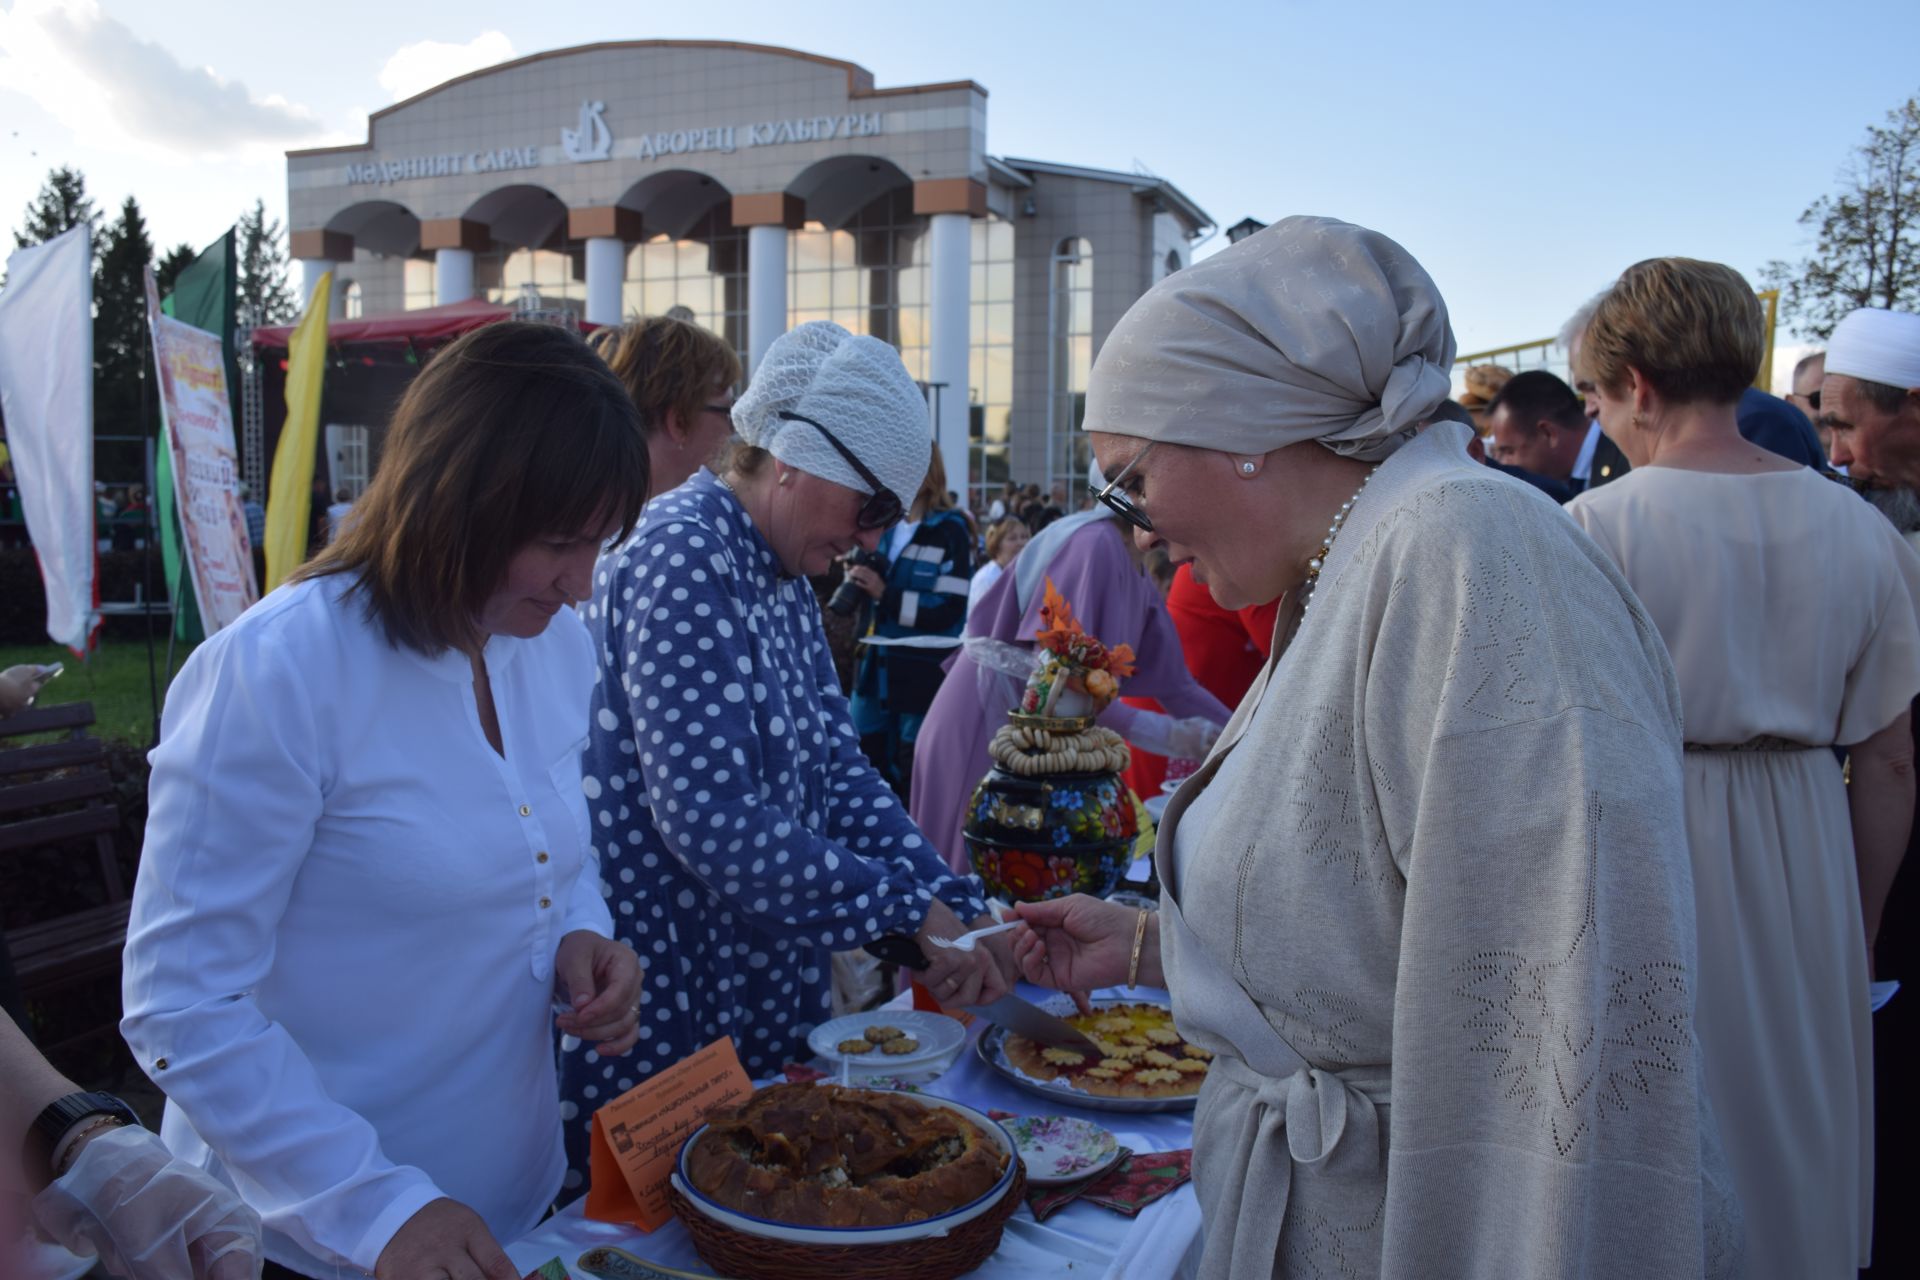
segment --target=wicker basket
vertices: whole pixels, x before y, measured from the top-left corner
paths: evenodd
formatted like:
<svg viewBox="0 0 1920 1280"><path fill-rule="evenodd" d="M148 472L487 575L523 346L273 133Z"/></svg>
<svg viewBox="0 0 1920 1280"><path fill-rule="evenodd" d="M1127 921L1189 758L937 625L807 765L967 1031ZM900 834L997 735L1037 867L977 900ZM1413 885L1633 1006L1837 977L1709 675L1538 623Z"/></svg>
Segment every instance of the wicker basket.
<svg viewBox="0 0 1920 1280"><path fill-rule="evenodd" d="M980 1267L998 1247L1004 1224L1023 1202L1028 1184L1018 1156L1014 1155L1014 1176L1000 1199L989 1210L943 1235L888 1244L829 1246L787 1242L737 1231L703 1215L676 1186L668 1186L669 1204L686 1227L702 1260L717 1274L736 1280L950 1280Z"/></svg>

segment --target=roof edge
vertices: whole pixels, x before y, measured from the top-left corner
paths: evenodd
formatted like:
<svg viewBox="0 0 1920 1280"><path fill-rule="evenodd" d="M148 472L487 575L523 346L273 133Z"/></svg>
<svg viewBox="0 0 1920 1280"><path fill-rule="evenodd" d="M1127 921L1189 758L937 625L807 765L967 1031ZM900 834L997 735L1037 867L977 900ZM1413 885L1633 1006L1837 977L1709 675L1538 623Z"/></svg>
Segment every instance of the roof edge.
<svg viewBox="0 0 1920 1280"><path fill-rule="evenodd" d="M1012 157L996 158L997 163L1012 170L1128 185L1138 195L1152 194L1166 201L1195 225L1195 231L1189 235L1190 239L1217 228L1215 221L1194 201L1170 182L1155 175L1108 170Z"/></svg>
<svg viewBox="0 0 1920 1280"><path fill-rule="evenodd" d="M651 39L599 42L539 52L459 75L369 114L366 139L363 143L288 150L284 154L289 158L347 153L371 148L374 121L426 99L447 88L498 72L561 56L610 50L670 48L731 50L776 55L841 69L846 73L849 100L921 94L966 89L987 97L988 90L972 80L965 80L876 88L871 71L850 61L783 47L738 41Z"/></svg>

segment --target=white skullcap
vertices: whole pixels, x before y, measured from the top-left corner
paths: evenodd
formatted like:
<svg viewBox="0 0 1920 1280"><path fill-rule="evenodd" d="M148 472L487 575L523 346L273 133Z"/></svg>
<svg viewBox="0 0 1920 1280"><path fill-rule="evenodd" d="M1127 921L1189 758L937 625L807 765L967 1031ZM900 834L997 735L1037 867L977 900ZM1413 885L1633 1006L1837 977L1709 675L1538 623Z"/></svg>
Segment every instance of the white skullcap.
<svg viewBox="0 0 1920 1280"><path fill-rule="evenodd" d="M1906 390L1920 388L1920 315L1875 308L1859 308L1846 315L1834 329L1826 354L1825 372L1829 375L1839 374Z"/></svg>
<svg viewBox="0 0 1920 1280"><path fill-rule="evenodd" d="M871 492L870 487L820 433L808 424L781 419L780 412L796 413L825 427L903 503L910 507L929 468L933 438L927 402L892 346L871 336L857 336L830 322L815 320L783 334L772 343L731 413L736 432L747 444L766 449L787 465L861 493Z"/></svg>

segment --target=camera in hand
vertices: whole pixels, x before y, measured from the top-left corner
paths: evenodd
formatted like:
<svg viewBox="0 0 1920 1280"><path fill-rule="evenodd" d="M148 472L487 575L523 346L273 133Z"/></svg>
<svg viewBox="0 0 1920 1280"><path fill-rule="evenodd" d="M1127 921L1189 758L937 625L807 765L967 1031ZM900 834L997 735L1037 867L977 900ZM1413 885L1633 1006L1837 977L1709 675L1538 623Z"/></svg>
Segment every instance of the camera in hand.
<svg viewBox="0 0 1920 1280"><path fill-rule="evenodd" d="M851 578L851 570L856 567L867 567L884 579L890 564L886 555L857 546L849 555L846 562L847 577L838 585L827 602L828 609L841 616L851 615L864 600L869 598Z"/></svg>

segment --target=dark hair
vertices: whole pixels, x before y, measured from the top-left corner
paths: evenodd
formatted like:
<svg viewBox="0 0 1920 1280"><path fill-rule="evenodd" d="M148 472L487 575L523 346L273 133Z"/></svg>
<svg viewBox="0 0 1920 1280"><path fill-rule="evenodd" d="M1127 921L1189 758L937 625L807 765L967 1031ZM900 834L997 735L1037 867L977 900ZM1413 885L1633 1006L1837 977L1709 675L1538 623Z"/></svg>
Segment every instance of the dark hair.
<svg viewBox="0 0 1920 1280"><path fill-rule="evenodd" d="M543 535L576 535L598 524L616 524L622 538L634 527L649 490L649 459L635 406L623 387L577 335L555 325L504 320L469 333L437 352L405 392L395 412L377 474L356 505L354 521L340 539L289 576L291 582L345 573L391 642L434 656L450 648L472 652L481 641L477 619L488 598L501 585L511 558Z"/></svg>
<svg viewBox="0 0 1920 1280"><path fill-rule="evenodd" d="M1509 414L1528 427L1545 418L1566 430L1585 430L1587 423L1582 400L1567 383L1552 373L1542 370L1531 370L1514 375L1495 395L1485 411L1489 418L1504 405Z"/></svg>
<svg viewBox="0 0 1920 1280"><path fill-rule="evenodd" d="M689 428L719 389L739 382L742 372L738 356L724 340L700 326L669 316L654 316L636 320L620 328L617 335L596 346L640 410L644 428L650 436L662 428L668 411L676 411Z"/></svg>

